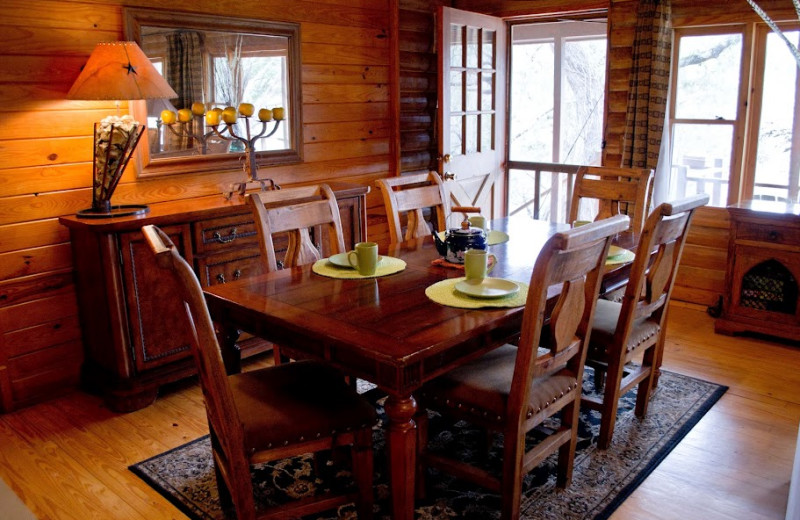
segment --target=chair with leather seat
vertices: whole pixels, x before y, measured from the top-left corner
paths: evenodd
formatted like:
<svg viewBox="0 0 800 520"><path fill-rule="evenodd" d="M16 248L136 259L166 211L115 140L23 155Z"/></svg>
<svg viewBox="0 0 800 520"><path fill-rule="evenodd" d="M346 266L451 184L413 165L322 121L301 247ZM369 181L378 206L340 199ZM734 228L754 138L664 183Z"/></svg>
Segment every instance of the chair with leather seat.
<svg viewBox="0 0 800 520"><path fill-rule="evenodd" d="M649 169L582 166L577 172L571 199L568 222L572 223L580 218L581 201L588 199L596 200L598 205L597 214L591 220L603 219L618 214L627 214L631 219L631 229L640 232L648 212L653 183L653 170Z"/></svg>
<svg viewBox="0 0 800 520"><path fill-rule="evenodd" d="M538 256L531 276L518 345L503 345L425 384L416 395L420 406L417 416L418 432L418 493L424 492L424 467L433 466L501 494L502 502L502 519L518 519L523 476L552 453L558 452L557 486L566 487L571 480L577 437L578 417L586 347L607 253L612 236L627 229L630 220L625 215L610 218L554 235L546 242ZM459 460L453 460L428 449L428 416L426 410L434 410L453 420L465 420L488 431L503 433L503 476L499 480L488 471ZM525 435L560 411L561 423L546 439L526 452ZM562 288L545 327L545 313L551 308L548 304L548 289L555 285Z"/></svg>
<svg viewBox="0 0 800 520"><path fill-rule="evenodd" d="M601 412L601 424L598 445L601 449L608 448L612 439L620 397L638 384L635 413L640 418L645 416L652 389L657 378L663 352L667 310L688 231L695 210L709 201L708 195L702 194L658 206L648 217L639 241L625 292L621 303L601 299L597 305L587 357L587 365L605 375L602 397L595 395L583 397L582 404ZM641 363L631 363L634 359L638 360L641 355ZM595 381L603 381L603 377L596 377Z"/></svg>
<svg viewBox="0 0 800 520"><path fill-rule="evenodd" d="M312 263L323 257L346 252L339 210L335 196L327 184L248 193L245 198L254 215L265 272L271 272L279 269L273 235L284 233L288 234L288 246L281 266L290 267ZM302 355L287 345L273 345L273 353L276 365L282 363L291 358L296 359ZM312 231L322 236L315 235L320 249L312 239Z"/></svg>
<svg viewBox="0 0 800 520"><path fill-rule="evenodd" d="M222 503L233 506L238 519L298 517L355 501L359 518L371 518L373 501L372 480L373 476L372 427L376 422L376 413L372 405L347 386L341 374L326 364L314 361L304 361L259 369L227 376L212 323L199 282L188 263L181 257L167 235L151 224L142 230L167 283L174 287L185 303L186 315L173 317L175 325L189 328L193 339L191 347L196 364L207 413L216 478ZM349 446L356 491L337 495L327 492L256 511L251 470L252 465L340 447Z"/></svg>

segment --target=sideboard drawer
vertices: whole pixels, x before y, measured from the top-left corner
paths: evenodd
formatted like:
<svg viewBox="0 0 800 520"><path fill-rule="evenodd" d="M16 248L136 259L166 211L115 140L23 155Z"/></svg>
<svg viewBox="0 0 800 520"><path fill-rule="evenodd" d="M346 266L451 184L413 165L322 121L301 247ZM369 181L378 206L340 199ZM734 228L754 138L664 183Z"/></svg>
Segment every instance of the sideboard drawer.
<svg viewBox="0 0 800 520"><path fill-rule="evenodd" d="M797 245L800 241L800 229L780 226L768 225L764 225L748 222L738 222L736 229L736 239L787 245Z"/></svg>
<svg viewBox="0 0 800 520"><path fill-rule="evenodd" d="M197 272L201 285L205 287L249 277L259 274L264 270L259 248L240 248L236 247L226 252L197 259Z"/></svg>
<svg viewBox="0 0 800 520"><path fill-rule="evenodd" d="M253 246L258 247L258 234L252 213L247 213L200 221L195 224L195 249L198 254L209 253L227 250L232 247L239 248L246 246Z"/></svg>

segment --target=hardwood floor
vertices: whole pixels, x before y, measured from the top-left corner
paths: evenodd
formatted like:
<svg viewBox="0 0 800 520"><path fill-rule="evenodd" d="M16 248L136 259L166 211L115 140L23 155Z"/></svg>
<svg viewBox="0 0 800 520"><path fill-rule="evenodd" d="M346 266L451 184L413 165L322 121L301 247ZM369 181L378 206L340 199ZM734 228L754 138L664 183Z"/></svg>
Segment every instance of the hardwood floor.
<svg viewBox="0 0 800 520"><path fill-rule="evenodd" d="M618 519L784 519L800 415L800 345L789 345L766 340L714 335L712 319L701 308L675 303L670 310L664 368L729 386L729 391L611 518ZM199 388L190 381L172 386L151 407L129 414L115 414L106 409L99 398L78 392L53 401L0 416L0 476L39 519L117 519L155 520L185 518L179 511L127 469L129 465L194 439L208 431Z"/></svg>

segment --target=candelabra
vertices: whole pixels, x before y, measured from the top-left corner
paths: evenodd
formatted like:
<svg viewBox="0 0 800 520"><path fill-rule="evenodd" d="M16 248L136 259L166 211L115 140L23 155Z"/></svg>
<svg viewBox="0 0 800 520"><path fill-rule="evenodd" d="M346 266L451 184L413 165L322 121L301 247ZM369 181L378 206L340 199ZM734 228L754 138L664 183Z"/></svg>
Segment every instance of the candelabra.
<svg viewBox="0 0 800 520"><path fill-rule="evenodd" d="M204 132L203 119L203 114L193 114L189 120L170 121L166 114L162 113L162 116L157 121L158 136L162 136L162 128L165 127L174 135L179 138L196 141L199 144L202 155L208 154L208 139L217 134L211 129ZM188 146L193 146L193 142L189 141ZM223 132L228 130L225 128Z"/></svg>
<svg viewBox="0 0 800 520"><path fill-rule="evenodd" d="M250 183L256 183L263 190L281 188L271 179L261 179L258 174L255 145L258 140L274 135L285 116L284 108L278 107L271 110L264 108L257 113L261 128L256 134L256 128L252 128L250 119L254 112L254 106L248 103L242 103L237 110L231 106L225 109L215 108L205 112L203 103L194 103L191 109L178 110L177 119L175 112L167 110L161 113L161 120L176 136L197 139L201 144L202 152L206 153L208 139L215 135L224 140L233 143L239 143L244 147L245 159L244 169L247 174L247 181L234 183L226 197L231 198L234 192L244 195ZM235 125L239 118L244 119L245 135L238 134ZM192 127L202 128L202 119L205 115L205 127L211 129L204 132L194 132ZM268 124L274 121L272 128L268 132ZM181 125L176 129L175 124ZM220 129L221 124L225 125Z"/></svg>

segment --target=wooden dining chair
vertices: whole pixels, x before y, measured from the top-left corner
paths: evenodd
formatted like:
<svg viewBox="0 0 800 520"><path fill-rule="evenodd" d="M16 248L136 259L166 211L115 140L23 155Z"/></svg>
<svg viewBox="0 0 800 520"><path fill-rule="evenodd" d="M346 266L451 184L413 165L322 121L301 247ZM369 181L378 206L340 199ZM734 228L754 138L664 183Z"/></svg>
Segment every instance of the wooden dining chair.
<svg viewBox="0 0 800 520"><path fill-rule="evenodd" d="M186 315L172 317L174 325L188 328L205 403L216 477L222 505L234 507L238 519L254 520L257 515L250 469L253 465L343 446L351 447L352 469L357 491L335 496L327 492L258 511L258 518L287 518L329 509L355 500L359 519L371 518L373 501L372 480L373 474L372 427L377 421L374 407L345 384L343 376L328 365L313 360L268 367L232 375L226 374L218 343L200 284L190 266L179 254L167 235L151 224L142 230L166 282L174 286L184 300Z"/></svg>
<svg viewBox="0 0 800 520"><path fill-rule="evenodd" d="M501 494L503 520L518 519L523 476L552 453L558 451L557 486L564 487L570 483L576 444L582 378L587 341L597 299L605 260L612 236L627 229L630 220L625 215L610 218L554 235L546 243L539 254L533 269L523 317L519 344L502 346L425 384L418 393L420 407L417 415L418 435L418 492L424 492L424 466L434 466ZM500 480L485 470L428 450L428 408L456 420L464 420L491 431L503 433L503 470ZM561 423L546 439L526 452L525 435L560 410ZM561 292L550 315L549 325L544 328L549 288L555 285L561 286Z"/></svg>
<svg viewBox="0 0 800 520"><path fill-rule="evenodd" d="M709 201L708 195L702 194L670 203L662 203L648 217L638 244L628 283L621 303L601 299L597 305L587 357L587 364L606 376L602 397L585 395L581 403L602 413L598 446L602 449L608 448L612 439L620 397L638 384L635 413L640 418L645 416L652 388L660 366L664 340L667 310L688 231L695 210ZM630 363L637 356L643 356L640 364ZM603 382L603 377L595 377L596 382Z"/></svg>
<svg viewBox="0 0 800 520"><path fill-rule="evenodd" d="M335 196L327 184L313 186L256 192L245 195L246 201L253 211L260 244L261 254L266 272L276 271L279 267L275 251L274 235L284 233L288 234L288 246L281 266L290 267L312 263L324 257L345 252L345 248L339 210ZM273 354L276 365L285 362L292 358L297 359L300 354L292 349L290 345L273 345ZM312 239L312 232L316 233L317 246Z"/></svg>
<svg viewBox="0 0 800 520"><path fill-rule="evenodd" d="M335 195L326 183L312 186L263 191L250 193L245 196L246 201L254 213L256 227L259 234L259 241L267 272L277 270L278 266L273 239L273 234L288 233L289 243L282 266L289 267L311 263L323 257L345 252L342 225ZM311 237L312 230L322 235L313 237L318 240L316 245Z"/></svg>
<svg viewBox="0 0 800 520"><path fill-rule="evenodd" d="M649 210L650 198L652 194L653 170L634 168L625 168L582 166L577 172L571 199L568 222L572 223L579 219L579 211L582 200L589 199L596 200L598 204L598 212L592 220L607 218L616 214L627 214L631 219L631 228L635 231L641 231L645 219Z"/></svg>
<svg viewBox="0 0 800 520"><path fill-rule="evenodd" d="M407 240L428 236L433 232L424 217L424 210L431 208L431 220L436 231L442 231L446 229L446 219L449 213L449 206L444 186L438 174L434 171L427 173L378 179L375 184L381 191L387 218L391 243L398 243ZM407 223L404 234L402 230L401 219L406 215Z"/></svg>

